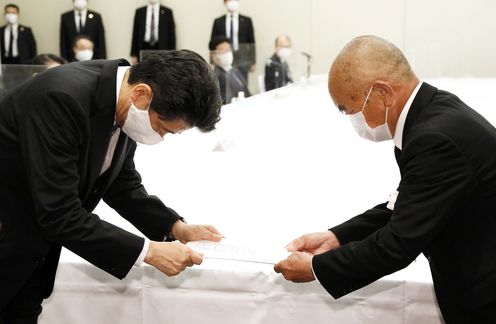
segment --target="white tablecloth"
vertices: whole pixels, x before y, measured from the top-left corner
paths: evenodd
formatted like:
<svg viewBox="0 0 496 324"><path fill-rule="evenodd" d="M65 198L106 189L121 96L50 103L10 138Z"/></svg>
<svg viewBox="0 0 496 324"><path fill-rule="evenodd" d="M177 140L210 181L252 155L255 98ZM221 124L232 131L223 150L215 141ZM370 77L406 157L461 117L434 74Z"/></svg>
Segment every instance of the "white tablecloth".
<svg viewBox="0 0 496 324"><path fill-rule="evenodd" d="M202 135L195 130L171 137L157 146L139 146L135 160L148 191L159 196L169 206L175 209L191 223L209 223L215 225L229 238L248 246L282 247L292 239L307 232L322 231L386 200L387 196L396 189L399 179L391 142L377 144L360 139L354 132L347 118L339 113L328 96L325 76L318 76L285 88L263 94L223 108L222 120L214 133ZM53 295L46 303L40 323L279 323L440 323L427 263L422 256L407 268L336 301L317 283L297 284L286 282L267 265L207 260L201 266L189 269L177 277L168 278L150 267L134 268L123 282L115 279L64 250ZM495 123L496 79L438 79L427 81L433 85L459 95L463 100ZM133 232L138 232L102 203L95 212L103 218Z"/></svg>

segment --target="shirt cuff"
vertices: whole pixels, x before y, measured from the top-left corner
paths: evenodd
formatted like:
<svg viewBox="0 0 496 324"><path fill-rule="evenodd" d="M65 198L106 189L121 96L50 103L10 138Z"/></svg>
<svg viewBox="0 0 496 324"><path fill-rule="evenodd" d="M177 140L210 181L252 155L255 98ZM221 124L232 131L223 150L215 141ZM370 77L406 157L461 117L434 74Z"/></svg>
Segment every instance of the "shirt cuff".
<svg viewBox="0 0 496 324"><path fill-rule="evenodd" d="M140 254L134 264L135 267L137 267L141 266L147 254L149 248L150 242L150 240L149 239L145 237L144 240L143 248Z"/></svg>
<svg viewBox="0 0 496 324"><path fill-rule="evenodd" d="M312 272L315 279L320 285L322 285L318 279L314 270L313 265L313 257L312 255L311 268Z"/></svg>

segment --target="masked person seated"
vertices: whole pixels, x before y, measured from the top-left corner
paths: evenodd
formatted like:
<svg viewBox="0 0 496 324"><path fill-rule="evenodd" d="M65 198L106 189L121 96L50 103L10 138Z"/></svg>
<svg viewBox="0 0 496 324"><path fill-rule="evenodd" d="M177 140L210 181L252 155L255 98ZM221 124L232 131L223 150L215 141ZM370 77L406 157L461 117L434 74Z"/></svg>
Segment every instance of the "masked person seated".
<svg viewBox="0 0 496 324"><path fill-rule="evenodd" d="M84 35L79 35L74 39L73 48L74 55L75 59L75 61L87 61L92 59L93 58L94 50L94 44L88 36Z"/></svg>
<svg viewBox="0 0 496 324"><path fill-rule="evenodd" d="M287 60L291 54L291 49L292 45L291 40L288 35L282 35L277 37L275 43L275 52L272 57L268 59L265 68L265 78L264 76L265 90L268 91L273 90L287 85L293 82L290 69Z"/></svg>
<svg viewBox="0 0 496 324"><path fill-rule="evenodd" d="M228 39L224 36L214 36L209 43L209 48L211 52L212 60L214 64L214 71L219 81L221 96L224 104L232 103L231 102L233 98L244 97L248 97L251 95L248 89L246 80L240 70L232 66L233 62L233 53Z"/></svg>

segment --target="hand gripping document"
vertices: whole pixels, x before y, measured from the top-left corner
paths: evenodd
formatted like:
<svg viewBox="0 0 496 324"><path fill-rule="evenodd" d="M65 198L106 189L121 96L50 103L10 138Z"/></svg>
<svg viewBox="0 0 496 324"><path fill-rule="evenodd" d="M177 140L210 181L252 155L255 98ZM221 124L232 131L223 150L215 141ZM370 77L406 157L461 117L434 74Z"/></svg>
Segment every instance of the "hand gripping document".
<svg viewBox="0 0 496 324"><path fill-rule="evenodd" d="M282 248L278 249L270 248L257 248L234 245L228 242L194 241L196 242L190 242L186 244L191 249L203 254L203 257L209 259L228 260L266 264L271 264L273 265L289 256L291 253Z"/></svg>

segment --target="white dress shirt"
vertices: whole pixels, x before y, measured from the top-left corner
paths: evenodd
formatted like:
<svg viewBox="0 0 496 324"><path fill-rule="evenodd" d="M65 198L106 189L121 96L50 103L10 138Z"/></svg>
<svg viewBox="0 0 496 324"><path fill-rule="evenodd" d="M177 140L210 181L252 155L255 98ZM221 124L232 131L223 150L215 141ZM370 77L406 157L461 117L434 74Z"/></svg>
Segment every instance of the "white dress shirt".
<svg viewBox="0 0 496 324"><path fill-rule="evenodd" d="M117 128L113 134L111 138L102 169L100 175L102 174L110 168L112 160L115 150L120 133L120 128ZM130 68L130 66L121 66L123 67L118 67L116 81L116 107L118 100L120 91L124 78L125 74ZM150 242L148 238L144 237L144 243L143 248L140 254L134 264L134 266L139 267L143 262L146 255L148 251Z"/></svg>
<svg viewBox="0 0 496 324"><path fill-rule="evenodd" d="M420 81L410 96L405 105L398 119L393 140L395 145L398 149L402 150L403 133L404 127L408 113L415 98L420 88L423 83L424 82Z"/></svg>
<svg viewBox="0 0 496 324"><path fill-rule="evenodd" d="M158 41L159 37L158 33L159 23L159 16L160 4L158 3L156 4L150 4L147 6L146 23L145 37L144 41L149 43L151 36L151 15L153 9L154 17L154 28L155 40Z"/></svg>
<svg viewBox="0 0 496 324"><path fill-rule="evenodd" d="M233 38L233 50L235 51L239 50L238 32L239 30L239 13L231 13L229 12L226 16L226 36L229 40L230 39L231 33L231 17L232 15L233 23L233 27L234 31Z"/></svg>
<svg viewBox="0 0 496 324"><path fill-rule="evenodd" d="M18 24L13 25L7 24L4 33L4 44L5 48L4 55L6 57L10 56L14 57L18 57L19 53L18 52L18 46L17 42L18 36ZM8 53L9 49L11 32L11 28L14 39L14 41L12 45L12 49L13 55L10 55L10 53Z"/></svg>
<svg viewBox="0 0 496 324"><path fill-rule="evenodd" d="M75 20L76 28L79 33L81 32L79 29L79 23L80 17L79 13L81 13L81 26L83 29L86 23L87 9L84 9L80 11L76 10L74 10Z"/></svg>

